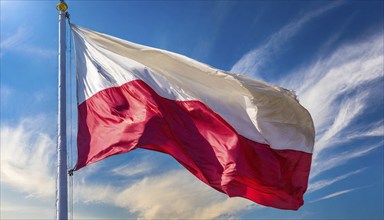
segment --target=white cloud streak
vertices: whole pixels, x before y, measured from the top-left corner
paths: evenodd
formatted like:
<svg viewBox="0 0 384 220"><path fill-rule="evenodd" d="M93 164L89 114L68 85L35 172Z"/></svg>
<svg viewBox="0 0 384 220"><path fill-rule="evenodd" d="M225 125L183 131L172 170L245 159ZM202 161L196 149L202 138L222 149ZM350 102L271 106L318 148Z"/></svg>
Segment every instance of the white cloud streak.
<svg viewBox="0 0 384 220"><path fill-rule="evenodd" d="M115 187L109 185L97 183L89 181L75 181L73 187L74 197L73 199L74 203L83 203L106 204L114 204L115 199L119 193L119 188Z"/></svg>
<svg viewBox="0 0 384 220"><path fill-rule="evenodd" d="M2 84L0 84L0 104L1 106L5 106L5 105L10 99L12 95L13 91L9 86Z"/></svg>
<svg viewBox="0 0 384 220"><path fill-rule="evenodd" d="M19 27L15 33L7 37L2 41L0 43L0 50L9 49L16 47L21 44L24 43L27 37L30 33L25 27L21 26L22 27Z"/></svg>
<svg viewBox="0 0 384 220"><path fill-rule="evenodd" d="M128 184L119 184L119 186L92 182L86 178L82 178L78 181L75 181L74 194L74 203L108 204L126 209L138 216L138 218L151 219L157 219L161 218L166 219L212 219L222 217L234 217L238 212L243 211L255 206L253 202L242 198L229 198L225 195L214 190L198 180L191 174L184 170L174 170L134 180ZM138 166L148 163L143 161ZM121 165L118 169L122 169Z"/></svg>
<svg viewBox="0 0 384 220"><path fill-rule="evenodd" d="M116 202L119 206L127 208L131 211L137 213L140 218L151 219L157 218L178 219L212 219L224 216L228 217L251 206L252 202L239 198L228 198L223 194L215 191L204 184L199 182L190 174L185 171L177 170L158 175L145 178L139 181L135 184L121 192L117 198Z"/></svg>
<svg viewBox="0 0 384 220"><path fill-rule="evenodd" d="M383 50L382 33L364 41L345 46L337 50L329 57L319 60L312 65L296 73L296 77L292 77L290 86L294 87L298 94L300 94L300 101L311 113L318 128L328 129L328 127L331 123L332 118L327 117L341 110L340 105L336 103L346 94L356 92L361 93L344 100L343 107L349 107L348 105L359 108L359 105L366 106L365 99L372 91L369 89L356 91L367 83L380 80L383 76L382 68L383 64ZM345 117L341 113L340 117ZM359 99L354 102L353 99Z"/></svg>
<svg viewBox="0 0 384 220"><path fill-rule="evenodd" d="M154 164L149 162L147 157L143 157L140 161L134 161L120 166L112 169L113 170L110 171L116 175L129 177L138 175L149 174L154 168Z"/></svg>
<svg viewBox="0 0 384 220"><path fill-rule="evenodd" d="M42 126L44 120L41 116L34 119L24 119L21 123L16 126L11 126L1 125L1 183L26 193L28 196L44 198L52 198L55 192L55 180L53 172L54 172L52 164L54 164L53 156L55 153L55 142L46 134L41 130L40 126Z"/></svg>
<svg viewBox="0 0 384 220"><path fill-rule="evenodd" d="M26 54L26 55L42 57L48 58L49 57L51 58L57 55L57 51L56 50L44 48L30 44L28 41L32 34L32 31L28 28L24 26L22 26L18 28L16 32L11 35L4 38L2 35L2 37L4 40L0 42L0 57L4 55L6 52L10 51L14 51L18 53Z"/></svg>
<svg viewBox="0 0 384 220"><path fill-rule="evenodd" d="M300 18L286 25L278 31L271 36L263 45L251 51L246 54L232 67L231 72L239 73L252 76L256 76L261 79L262 77L260 72L262 69L274 55L278 54L281 46L289 40L298 33L303 26L315 18L320 16L329 11L343 4L343 1L336 1L324 7L314 11L309 12Z"/></svg>
<svg viewBox="0 0 384 220"><path fill-rule="evenodd" d="M336 192L328 195L316 200L312 201L311 202L311 203L316 202L323 200L329 199L345 194L356 190L360 188L351 188L353 189L348 189Z"/></svg>
<svg viewBox="0 0 384 220"><path fill-rule="evenodd" d="M54 217L54 210L50 207L39 205L27 204L29 205L21 204L11 204L7 202L2 202L1 207L1 218L9 220L10 219L19 219L17 220L24 219L53 219Z"/></svg>
<svg viewBox="0 0 384 220"><path fill-rule="evenodd" d="M326 105L324 109L318 114L314 114L313 118L317 126L318 132L325 132L317 137L319 137L316 143L316 148L317 154L315 154L314 159L316 159L320 152L335 145L335 141L345 141L346 139L341 139L337 138L340 133L350 125L353 120L361 114L364 107L364 102L365 98L369 95L368 92L363 92L355 96L348 97L338 105L338 109L332 109L332 105L337 103L329 103L329 106ZM323 120L326 116L333 121ZM331 114L335 115L334 119L329 117ZM331 112L326 112L330 110L334 110ZM312 108L312 112L316 110ZM322 117L317 116L322 114ZM328 127L328 123L330 123Z"/></svg>
<svg viewBox="0 0 384 220"><path fill-rule="evenodd" d="M324 162L324 153L334 149L344 143L348 143L359 137L366 137L370 134L373 137L378 134L382 134L382 126L377 126L377 122L352 126L352 124L358 120L363 120L365 111L375 106L376 99L383 100L383 88L371 85L383 82L383 49L382 32L365 40L341 47L335 50L330 57L318 60L313 64L300 70L293 74L291 80L284 82L287 86L296 90L299 96L301 104L307 108L312 115L317 133L311 177L312 178L324 171L345 163L348 160L358 157L365 154L356 153L349 155L340 154L333 157L328 155ZM367 147L356 152L361 152L373 150L377 147ZM338 149L344 152L353 152L353 150L347 149Z"/></svg>
<svg viewBox="0 0 384 220"><path fill-rule="evenodd" d="M381 120L377 122L370 125L369 126L368 128L357 130L359 129L351 129L350 133L347 135L347 139L350 140L365 138L370 137L384 137L384 120Z"/></svg>
<svg viewBox="0 0 384 220"><path fill-rule="evenodd" d="M312 203L324 200L329 199L343 195L351 192L354 191L370 187L373 185L367 185L365 186L357 187L349 189L342 190L328 195L322 197L316 200L310 201Z"/></svg>
<svg viewBox="0 0 384 220"><path fill-rule="evenodd" d="M364 168L362 169L360 169L347 173L334 178L322 180L317 181L313 183L309 184L307 191L309 193L322 189L338 182L348 178L349 177L360 173L364 171L366 169Z"/></svg>
<svg viewBox="0 0 384 220"><path fill-rule="evenodd" d="M347 163L350 160L364 156L379 148L379 147L383 147L384 142L379 142L379 143L372 146L366 147L356 150L344 151L341 153L334 156L330 156L325 159L321 158L317 160L313 161L313 164L311 170L310 178L312 179L324 172Z"/></svg>

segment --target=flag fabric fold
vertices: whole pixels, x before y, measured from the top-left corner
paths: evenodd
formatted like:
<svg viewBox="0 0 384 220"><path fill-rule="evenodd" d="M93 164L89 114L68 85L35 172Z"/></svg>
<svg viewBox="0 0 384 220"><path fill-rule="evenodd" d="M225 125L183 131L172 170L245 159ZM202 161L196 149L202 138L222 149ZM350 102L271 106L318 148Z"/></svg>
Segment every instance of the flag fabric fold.
<svg viewBox="0 0 384 220"><path fill-rule="evenodd" d="M181 55L167 51L136 44L71 24L75 44L78 100L78 158L76 170L110 156L127 152L139 148L148 149L169 154L199 179L219 191L231 197L238 196L246 198L262 205L283 209L297 210L303 203L303 195L306 191L310 169L315 134L312 119L307 110L300 105L295 96L288 90L243 76L222 71Z"/></svg>

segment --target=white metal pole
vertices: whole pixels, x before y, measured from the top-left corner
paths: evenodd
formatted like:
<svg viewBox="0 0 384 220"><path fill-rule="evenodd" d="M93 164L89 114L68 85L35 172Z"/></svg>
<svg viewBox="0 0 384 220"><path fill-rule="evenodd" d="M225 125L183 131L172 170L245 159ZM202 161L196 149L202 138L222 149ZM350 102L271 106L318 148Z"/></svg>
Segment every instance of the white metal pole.
<svg viewBox="0 0 384 220"><path fill-rule="evenodd" d="M63 0L56 6L59 11L58 34L59 43L58 44L58 126L57 149L58 160L57 171L56 215L56 220L64 220L68 219L68 196L67 189L68 191L67 182L67 159L66 136L66 14L67 6Z"/></svg>

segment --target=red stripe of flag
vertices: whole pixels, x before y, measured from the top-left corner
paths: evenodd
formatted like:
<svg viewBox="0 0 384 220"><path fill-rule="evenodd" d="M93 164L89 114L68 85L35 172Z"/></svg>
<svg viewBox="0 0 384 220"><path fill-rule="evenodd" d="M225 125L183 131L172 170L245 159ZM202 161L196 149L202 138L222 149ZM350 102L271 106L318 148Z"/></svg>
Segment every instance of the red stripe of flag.
<svg viewBox="0 0 384 220"><path fill-rule="evenodd" d="M293 150L272 150L268 145L255 142L240 135L222 118L208 107L199 101L177 101L164 98L160 96L142 80L133 80L119 87L107 88L97 93L79 105L78 118L79 123L78 136L78 161L76 170L113 155L131 151L137 148L143 148L163 152L172 156L199 179L219 191L225 193L231 197L238 196L247 198L262 205L285 209L297 210L303 203L303 195L306 190L310 167L312 154Z"/></svg>

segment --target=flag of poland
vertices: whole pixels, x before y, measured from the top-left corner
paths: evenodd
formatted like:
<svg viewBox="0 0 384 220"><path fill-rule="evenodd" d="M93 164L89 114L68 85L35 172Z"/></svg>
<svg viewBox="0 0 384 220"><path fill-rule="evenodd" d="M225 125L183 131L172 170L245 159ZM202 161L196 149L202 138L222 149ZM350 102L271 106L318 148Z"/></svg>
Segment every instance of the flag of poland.
<svg viewBox="0 0 384 220"><path fill-rule="evenodd" d="M74 25L71 26L75 44L78 100L78 161L75 169L79 169L89 164L96 162L112 155L128 152L137 148L143 148L162 152L170 155L198 178L215 189L228 195L244 197L262 205L285 209L298 209L303 203L303 195L306 191L310 169L315 134L312 120L308 111L299 104L294 94L283 88L275 86L240 75L219 70L181 55L166 51L136 44Z"/></svg>

